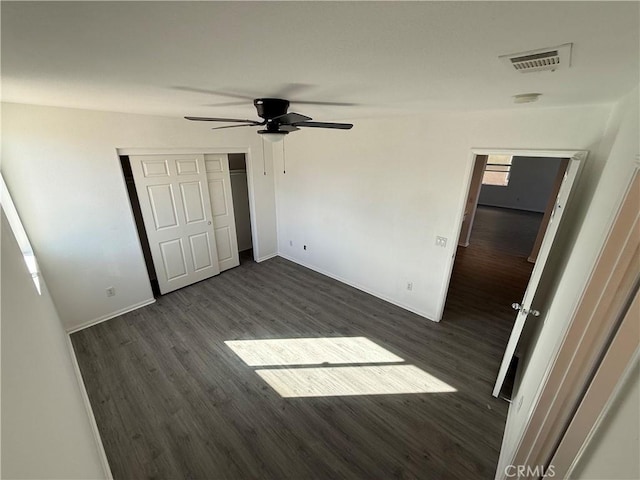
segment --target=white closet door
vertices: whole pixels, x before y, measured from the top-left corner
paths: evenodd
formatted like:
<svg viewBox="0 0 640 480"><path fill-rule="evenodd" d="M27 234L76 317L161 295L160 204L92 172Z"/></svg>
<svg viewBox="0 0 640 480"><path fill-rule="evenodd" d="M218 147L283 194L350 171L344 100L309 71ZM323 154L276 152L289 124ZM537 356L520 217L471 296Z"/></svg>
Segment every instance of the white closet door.
<svg viewBox="0 0 640 480"><path fill-rule="evenodd" d="M228 154L206 154L204 157L205 161L211 209L213 214L213 220L220 272L239 265L239 257L231 185L228 158Z"/></svg>
<svg viewBox="0 0 640 480"><path fill-rule="evenodd" d="M130 156L130 161L160 291L164 294L210 277L220 273L205 164L203 155L144 155L142 156Z"/></svg>

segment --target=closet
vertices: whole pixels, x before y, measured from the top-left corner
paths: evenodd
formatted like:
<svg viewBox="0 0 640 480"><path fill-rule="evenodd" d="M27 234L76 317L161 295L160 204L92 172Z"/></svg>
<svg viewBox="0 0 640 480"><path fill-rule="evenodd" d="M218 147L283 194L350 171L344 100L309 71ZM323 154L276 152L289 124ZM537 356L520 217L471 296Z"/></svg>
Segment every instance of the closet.
<svg viewBox="0 0 640 480"><path fill-rule="evenodd" d="M120 157L149 275L155 294L164 294L218 274L223 271L239 265L239 251L251 249L251 233L245 158L243 154L150 154ZM239 246L236 224L241 228L242 247ZM230 156L233 160L234 174L230 170Z"/></svg>

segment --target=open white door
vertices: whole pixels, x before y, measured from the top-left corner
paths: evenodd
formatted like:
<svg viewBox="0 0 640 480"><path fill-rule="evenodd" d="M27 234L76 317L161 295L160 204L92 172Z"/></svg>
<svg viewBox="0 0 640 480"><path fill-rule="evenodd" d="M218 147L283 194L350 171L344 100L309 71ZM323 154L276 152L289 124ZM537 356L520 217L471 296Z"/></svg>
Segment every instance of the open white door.
<svg viewBox="0 0 640 480"><path fill-rule="evenodd" d="M576 158L571 158L568 165L544 237L541 244L539 253L523 298L520 303L514 303L513 308L519 311L507 345L505 351L493 391L493 396L497 397L501 390L508 370L526 321L529 316L536 317L540 315L539 311L532 308L532 304L552 245L564 212L566 203L580 167L580 160Z"/></svg>
<svg viewBox="0 0 640 480"><path fill-rule="evenodd" d="M210 277L220 273L206 173L204 155L144 155L129 157L154 265L160 290L164 294Z"/></svg>
<svg viewBox="0 0 640 480"><path fill-rule="evenodd" d="M239 256L230 176L228 154L205 154L206 171L213 219L220 272L239 265Z"/></svg>

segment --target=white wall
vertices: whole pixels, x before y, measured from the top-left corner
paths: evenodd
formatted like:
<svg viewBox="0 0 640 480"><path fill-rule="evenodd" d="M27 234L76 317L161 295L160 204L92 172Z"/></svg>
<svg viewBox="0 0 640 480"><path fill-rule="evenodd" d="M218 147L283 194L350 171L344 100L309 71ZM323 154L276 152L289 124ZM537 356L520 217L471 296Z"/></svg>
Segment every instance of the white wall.
<svg viewBox="0 0 640 480"><path fill-rule="evenodd" d="M105 317L152 299L152 295L116 150L120 148L248 148L247 161L255 194L254 203L257 226L254 233L260 241L254 246L258 259L276 254L275 200L273 174L269 149L266 160L268 175L264 176L261 139L252 128L211 132L209 124L189 122L184 119L12 104L2 104L2 171L49 284L52 296L64 325L68 329ZM116 297L106 298L105 289L110 286L116 287Z"/></svg>
<svg viewBox="0 0 640 480"><path fill-rule="evenodd" d="M605 479L640 479L640 459L638 453L640 449L640 369L637 359L630 375L625 381L621 389L616 395L608 411L600 424L597 428L569 477L573 479L590 479L594 480Z"/></svg>
<svg viewBox="0 0 640 480"><path fill-rule="evenodd" d="M555 158L533 157L513 157L508 186L487 185L482 185L477 204L537 212L544 212L556 178L561 159Z"/></svg>
<svg viewBox="0 0 640 480"><path fill-rule="evenodd" d="M1 477L8 479L32 478L53 479L90 479L106 477L97 445L75 372L67 338L44 283L41 297L37 292L3 212L1 228L2 265L1 270L2 298L1 357L1 405L2 427L1 448L2 464Z"/></svg>
<svg viewBox="0 0 640 480"><path fill-rule="evenodd" d="M393 118L388 121L357 120L351 131L302 130L286 137L286 174L282 173L281 159L276 151L278 234L280 254L295 261L331 275L434 320L438 317L454 254L472 164L471 148L558 149L584 149L597 152L612 106L586 106L573 108L540 108L462 113L432 113L406 118ZM577 200L566 215L566 222L579 224L584 217L584 201L589 199L602 169L605 158L592 153L577 186ZM447 248L435 247L435 236L448 237ZM413 291L407 291L406 284L413 281Z"/></svg>
<svg viewBox="0 0 640 480"><path fill-rule="evenodd" d="M505 432L505 438L498 470L501 471L513 452L526 426L545 379L568 327L572 312L589 277L632 173L640 151L640 131L638 90L637 88L615 106L608 124L598 156L607 159L601 177L596 179L598 185L591 199L584 195L573 202L584 207L584 221L576 225L574 238L564 239L569 248L558 268L556 279L551 287L538 330L532 336L532 344L520 361L524 370L521 381L516 385L514 400L511 404ZM587 180L591 185L594 180Z"/></svg>

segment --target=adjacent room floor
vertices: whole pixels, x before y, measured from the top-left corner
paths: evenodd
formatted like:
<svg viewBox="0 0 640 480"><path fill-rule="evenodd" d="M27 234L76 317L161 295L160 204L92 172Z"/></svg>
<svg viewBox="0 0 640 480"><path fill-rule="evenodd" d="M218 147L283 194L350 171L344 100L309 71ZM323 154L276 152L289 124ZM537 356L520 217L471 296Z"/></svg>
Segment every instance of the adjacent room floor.
<svg viewBox="0 0 640 480"><path fill-rule="evenodd" d="M477 211L468 247L458 247L443 319L462 317L479 321L490 321L496 334L504 338L503 349L506 344L515 320L515 313L511 306L514 303L520 303L530 278L534 264L527 261L533 247L543 215L539 213L484 206L479 205ZM512 363L500 395L510 399L516 372Z"/></svg>
<svg viewBox="0 0 640 480"><path fill-rule="evenodd" d="M155 478L242 479L416 478L439 479L494 478L508 404L490 395L513 319L513 312L483 298L487 290L499 291L510 300L509 289L526 280L526 268L514 267L476 247L459 252L443 322L435 323L278 257L259 264L247 262L216 277L158 298L156 303L71 335L114 478L119 479ZM265 354L263 339L325 339L306 344L302 353L288 344L271 344ZM356 337L355 344L337 351L331 343L334 337ZM257 340L239 345L224 341Z"/></svg>
<svg viewBox="0 0 640 480"><path fill-rule="evenodd" d="M473 225L470 241L470 245L492 250L499 253L526 258L530 256L543 217L543 213L488 206L478 205Z"/></svg>

